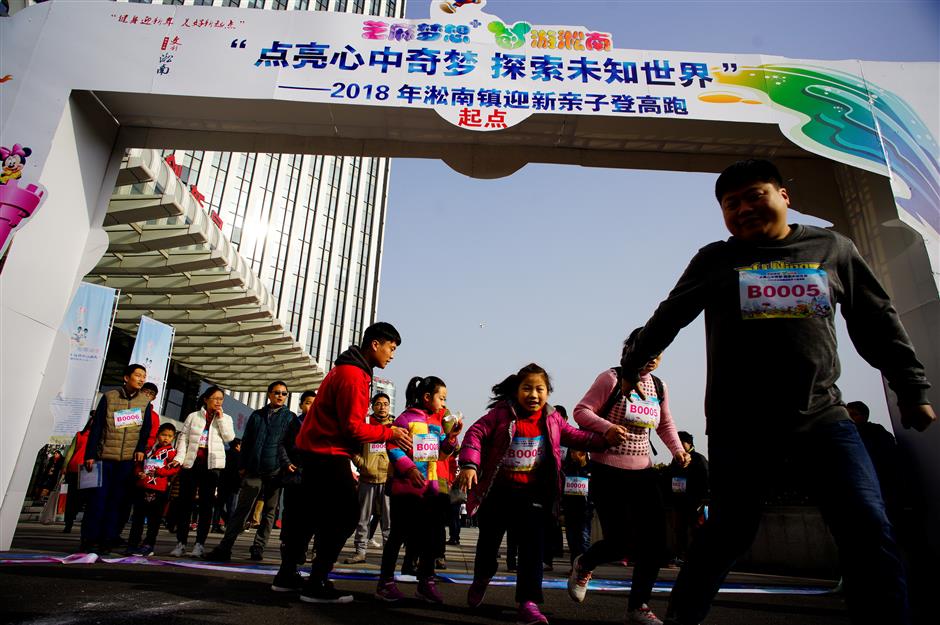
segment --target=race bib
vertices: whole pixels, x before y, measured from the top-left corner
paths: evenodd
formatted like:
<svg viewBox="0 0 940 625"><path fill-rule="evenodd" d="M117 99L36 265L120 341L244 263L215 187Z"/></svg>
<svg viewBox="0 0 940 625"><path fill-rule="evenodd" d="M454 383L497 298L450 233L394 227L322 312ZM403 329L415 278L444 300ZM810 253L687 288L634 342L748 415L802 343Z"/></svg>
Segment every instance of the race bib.
<svg viewBox="0 0 940 625"><path fill-rule="evenodd" d="M144 472L148 473L152 473L159 469L163 467L163 462L161 459L153 458L146 458L144 465Z"/></svg>
<svg viewBox="0 0 940 625"><path fill-rule="evenodd" d="M435 461L438 459L439 447L439 440L436 434L418 434L413 437L413 457L415 461Z"/></svg>
<svg viewBox="0 0 940 625"><path fill-rule="evenodd" d="M588 491L589 479L585 477L574 477L565 477L564 492L565 495L575 495L588 496Z"/></svg>
<svg viewBox="0 0 940 625"><path fill-rule="evenodd" d="M829 295L828 277L825 270L819 268L819 263L780 263L757 264L748 267L738 268L739 279L740 306L743 319L797 318L828 317L832 311Z"/></svg>
<svg viewBox="0 0 940 625"><path fill-rule="evenodd" d="M654 428L658 426L660 418L660 400L656 397L649 397L643 401L636 392L631 392L630 397L630 401L625 403L624 410L624 420L631 425L648 428Z"/></svg>
<svg viewBox="0 0 940 625"><path fill-rule="evenodd" d="M386 444L383 442L378 443L369 443L369 452L373 454L386 454L387 452Z"/></svg>
<svg viewBox="0 0 940 625"><path fill-rule="evenodd" d="M673 477L671 481L673 493L685 493L687 489L687 478L683 477Z"/></svg>
<svg viewBox="0 0 940 625"><path fill-rule="evenodd" d="M513 437L511 445L501 465L510 471L527 472L532 471L540 464L543 453L543 436L531 437L523 437L517 436Z"/></svg>
<svg viewBox="0 0 940 625"><path fill-rule="evenodd" d="M140 408L134 408L132 409L128 409L116 411L114 413L114 421L115 427L119 429L134 426L143 426L143 416Z"/></svg>
<svg viewBox="0 0 940 625"><path fill-rule="evenodd" d="M205 429L200 435L198 442L198 447L203 448L207 447L208 443L208 436L209 434L208 429Z"/></svg>

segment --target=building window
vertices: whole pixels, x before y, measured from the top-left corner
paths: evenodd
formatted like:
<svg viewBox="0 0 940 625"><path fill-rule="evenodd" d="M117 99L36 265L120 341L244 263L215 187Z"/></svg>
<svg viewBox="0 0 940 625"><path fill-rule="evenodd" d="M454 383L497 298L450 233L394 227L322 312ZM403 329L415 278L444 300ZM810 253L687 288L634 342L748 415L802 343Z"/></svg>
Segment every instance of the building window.
<svg viewBox="0 0 940 625"><path fill-rule="evenodd" d="M215 0L194 0L194 5L197 6L212 6L214 1Z"/></svg>
<svg viewBox="0 0 940 625"><path fill-rule="evenodd" d="M182 170L180 176L180 180L188 186L197 184L199 174L202 164L202 160L204 155L204 151L185 151L181 160Z"/></svg>
<svg viewBox="0 0 940 625"><path fill-rule="evenodd" d="M287 10L288 0L273 0L272 9L275 10Z"/></svg>
<svg viewBox="0 0 940 625"><path fill-rule="evenodd" d="M163 4L166 5L183 5L183 0L163 0Z"/></svg>
<svg viewBox="0 0 940 625"><path fill-rule="evenodd" d="M388 17L396 17L396 8L397 3L396 0L388 0L386 15Z"/></svg>
<svg viewBox="0 0 940 625"><path fill-rule="evenodd" d="M364 13L365 0L353 0L353 12L360 14Z"/></svg>
<svg viewBox="0 0 940 625"><path fill-rule="evenodd" d="M260 9L264 9L265 1L263 0L248 0L247 8Z"/></svg>
<svg viewBox="0 0 940 625"><path fill-rule="evenodd" d="M315 7L316 11L329 11L329 0L317 0Z"/></svg>
<svg viewBox="0 0 940 625"><path fill-rule="evenodd" d="M309 0L296 0L295 3L294 9L300 11L305 11L309 10Z"/></svg>
<svg viewBox="0 0 940 625"><path fill-rule="evenodd" d="M335 12L347 12L347 0L336 0L334 7Z"/></svg>
<svg viewBox="0 0 940 625"><path fill-rule="evenodd" d="M236 8L240 7L240 0L222 0L222 6L225 7L232 7Z"/></svg>
<svg viewBox="0 0 940 625"><path fill-rule="evenodd" d="M381 0L371 0L369 14L375 16L381 16Z"/></svg>
<svg viewBox="0 0 940 625"><path fill-rule="evenodd" d="M129 2L134 3L151 4L153 0L129 0Z"/></svg>

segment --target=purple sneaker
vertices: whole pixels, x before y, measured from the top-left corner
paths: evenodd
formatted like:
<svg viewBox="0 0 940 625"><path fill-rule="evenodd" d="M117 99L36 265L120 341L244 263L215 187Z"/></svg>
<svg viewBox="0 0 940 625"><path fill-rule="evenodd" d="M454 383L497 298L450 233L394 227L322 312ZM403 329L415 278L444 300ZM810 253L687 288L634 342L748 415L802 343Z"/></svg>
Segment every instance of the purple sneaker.
<svg viewBox="0 0 940 625"><path fill-rule="evenodd" d="M484 599L488 585L490 580L489 579L482 581L474 580L470 585L467 596L467 602L469 607L476 608L480 606Z"/></svg>
<svg viewBox="0 0 940 625"><path fill-rule="evenodd" d="M398 588L394 580L386 580L380 579L375 593L375 597L380 600L387 602L396 602L406 597Z"/></svg>
<svg viewBox="0 0 940 625"><path fill-rule="evenodd" d="M441 604L445 601L436 587L436 584L433 578L426 578L428 579L419 580L416 591L416 597L430 603Z"/></svg>
<svg viewBox="0 0 940 625"><path fill-rule="evenodd" d="M531 601L527 601L519 604L517 615L517 625L548 625L548 620L540 611L538 605Z"/></svg>

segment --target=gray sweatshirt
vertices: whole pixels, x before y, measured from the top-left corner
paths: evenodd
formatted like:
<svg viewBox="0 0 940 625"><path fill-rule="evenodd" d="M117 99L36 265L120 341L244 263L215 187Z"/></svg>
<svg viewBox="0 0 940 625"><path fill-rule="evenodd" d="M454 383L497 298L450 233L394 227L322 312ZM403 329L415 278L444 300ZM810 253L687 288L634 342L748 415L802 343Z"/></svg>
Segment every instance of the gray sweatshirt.
<svg viewBox="0 0 940 625"><path fill-rule="evenodd" d="M623 359L624 372L638 371L647 360L665 350L680 330L705 311L707 350L706 419L708 434L793 432L811 429L815 424L848 418L836 382L840 374L834 318L837 302L858 353L884 375L901 404L927 404L928 381L890 299L851 241L842 235L817 227L794 225L785 240L750 243L734 237L707 245L696 254L667 298L661 303Z"/></svg>

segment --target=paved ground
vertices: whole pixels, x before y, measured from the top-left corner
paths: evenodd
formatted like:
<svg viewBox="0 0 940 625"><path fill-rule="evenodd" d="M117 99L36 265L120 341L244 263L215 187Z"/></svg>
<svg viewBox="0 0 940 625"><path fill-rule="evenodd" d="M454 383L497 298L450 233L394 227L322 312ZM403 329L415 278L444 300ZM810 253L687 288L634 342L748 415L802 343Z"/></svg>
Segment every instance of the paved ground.
<svg viewBox="0 0 940 625"><path fill-rule="evenodd" d="M219 570L185 568L207 564L187 558L175 559L165 556L174 545L172 537L164 531L153 562L172 562L168 565L116 564L0 564L0 623L40 625L141 623L182 624L225 623L314 623L326 625L360 623L468 625L515 622L512 586L492 587L481 610L472 611L465 607L467 575L471 570L476 531L468 528L462 535L463 546L448 547L448 568L440 573L451 581L440 585L447 605L437 607L409 600L393 607L372 600L380 551L371 548L365 565L339 565L340 573L355 578L338 580L337 586L354 591L355 603L341 606L314 606L299 603L294 597L273 593L268 588L278 560L269 558L258 566L246 559L252 533L243 534L236 546L234 563ZM821 593L832 581L740 574L733 574L728 583L737 590L720 594L708 622L732 625L756 624L779 625L844 625L849 622L840 596ZM627 595L625 591L592 591L583 605L571 602L562 586L568 563L556 559L556 572L547 573L544 610L553 625L622 622ZM0 554L0 560L22 558L22 554L63 555L78 545L78 536L61 534L61 526L19 525L10 554ZM630 581L631 568L614 566L600 568L595 577L616 584ZM656 594L652 607L659 613L665 611L666 592ZM664 568L661 580L667 590L677 571ZM410 596L415 585L404 582L402 589ZM219 535L210 536L209 547L217 543ZM798 587L811 594L792 594ZM352 553L349 544L343 557ZM276 531L271 543L276 545Z"/></svg>

